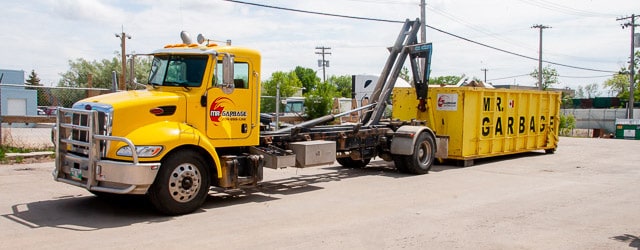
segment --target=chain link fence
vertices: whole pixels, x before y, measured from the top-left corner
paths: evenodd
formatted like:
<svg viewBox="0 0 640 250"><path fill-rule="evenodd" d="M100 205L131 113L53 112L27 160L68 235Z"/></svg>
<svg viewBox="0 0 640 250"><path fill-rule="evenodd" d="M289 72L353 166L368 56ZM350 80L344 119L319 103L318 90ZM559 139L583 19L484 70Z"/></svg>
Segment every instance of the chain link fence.
<svg viewBox="0 0 640 250"><path fill-rule="evenodd" d="M70 107L76 102L82 99L112 92L110 89L98 88L54 87L10 84L0 84L0 145L23 148L48 148L53 146L50 139L51 128L56 116L58 107Z"/></svg>
<svg viewBox="0 0 640 250"><path fill-rule="evenodd" d="M98 88L63 87L38 86L24 85L0 84L0 95L4 103L9 100L25 100L27 104L32 104L34 100L37 107L71 107L72 104L80 100L85 98L112 92L112 89ZM3 115L8 115L4 112L10 112L15 113L20 111L8 110L3 109Z"/></svg>
<svg viewBox="0 0 640 250"><path fill-rule="evenodd" d="M575 117L576 123L575 129L580 130L592 130L594 134L589 137L600 135L604 133L607 134L613 134L616 130L616 125L615 123L616 119L623 119L628 117L628 110L620 108L615 109L611 108L609 109L561 109L561 114L567 116L571 115ZM640 109L634 109L634 117L640 117ZM574 134L574 131L570 131L572 136L582 136Z"/></svg>

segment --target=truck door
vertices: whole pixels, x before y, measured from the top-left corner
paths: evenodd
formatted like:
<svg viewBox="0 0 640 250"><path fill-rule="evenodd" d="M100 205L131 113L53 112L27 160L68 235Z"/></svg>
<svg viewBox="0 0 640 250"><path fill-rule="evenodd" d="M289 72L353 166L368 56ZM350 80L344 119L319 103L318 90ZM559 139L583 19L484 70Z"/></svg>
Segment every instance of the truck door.
<svg viewBox="0 0 640 250"><path fill-rule="evenodd" d="M213 140L219 140L217 146L230 146L247 145L243 140L248 138L253 134L259 137L259 126L255 126L257 122L255 112L257 113L258 93L255 89L255 82L251 73L251 64L247 61L237 57L233 63L234 67L233 73L234 77L233 86L223 86L223 66L222 61L217 62L212 84L214 87L209 89L207 93L207 136Z"/></svg>

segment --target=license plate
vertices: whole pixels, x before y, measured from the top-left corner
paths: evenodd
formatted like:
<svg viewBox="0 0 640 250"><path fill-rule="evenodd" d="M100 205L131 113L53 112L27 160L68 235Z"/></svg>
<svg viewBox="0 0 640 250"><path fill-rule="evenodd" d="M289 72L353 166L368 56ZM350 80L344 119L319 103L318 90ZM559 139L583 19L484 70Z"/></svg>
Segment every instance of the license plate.
<svg viewBox="0 0 640 250"><path fill-rule="evenodd" d="M71 168L70 170L71 178L78 181L82 180L82 170L78 168Z"/></svg>

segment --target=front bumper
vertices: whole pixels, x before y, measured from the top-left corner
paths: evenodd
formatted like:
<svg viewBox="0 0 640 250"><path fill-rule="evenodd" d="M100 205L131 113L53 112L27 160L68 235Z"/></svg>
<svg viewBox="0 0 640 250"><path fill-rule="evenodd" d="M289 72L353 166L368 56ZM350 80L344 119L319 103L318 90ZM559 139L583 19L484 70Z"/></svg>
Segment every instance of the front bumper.
<svg viewBox="0 0 640 250"><path fill-rule="evenodd" d="M80 162L87 162L81 159L84 157L74 157L67 154L67 162L54 170L53 175L55 180L61 182L81 187L91 191L121 194L145 194L155 178L161 163L137 163L102 160L97 161L94 168ZM78 162L72 159L77 158Z"/></svg>
<svg viewBox="0 0 640 250"><path fill-rule="evenodd" d="M107 108L101 108L105 111L59 108L56 125L52 135L56 149L56 167L53 173L54 180L84 188L90 191L123 194L145 194L155 178L160 166L160 162L140 162L137 153L133 151L130 161L119 161L109 160L103 156L111 143L122 142L132 148L136 147L128 138L104 135L109 131L110 122L108 118L112 115Z"/></svg>

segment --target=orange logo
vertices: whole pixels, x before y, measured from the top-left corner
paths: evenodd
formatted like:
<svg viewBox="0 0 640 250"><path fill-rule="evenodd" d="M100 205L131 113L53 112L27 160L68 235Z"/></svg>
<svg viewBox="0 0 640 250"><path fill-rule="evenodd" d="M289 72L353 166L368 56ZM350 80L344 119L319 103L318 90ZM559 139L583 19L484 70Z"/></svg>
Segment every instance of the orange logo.
<svg viewBox="0 0 640 250"><path fill-rule="evenodd" d="M238 120L246 120L247 112L243 111L225 110L228 106L236 106L234 102L230 99L226 97L217 97L211 104L209 110L210 120L215 123L220 122L224 118L235 121Z"/></svg>

